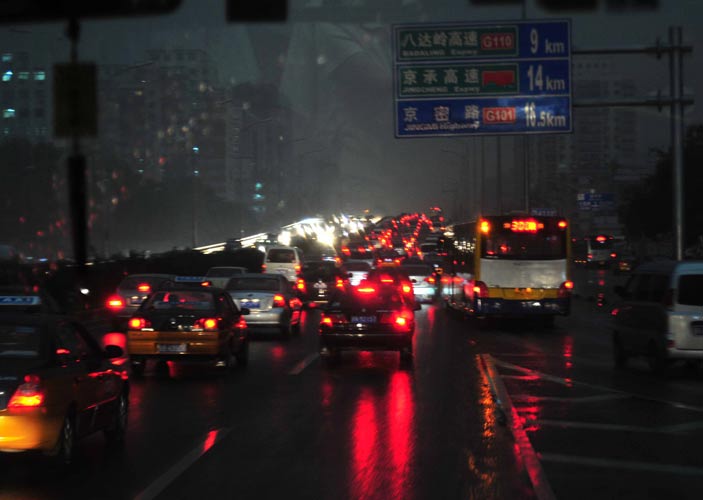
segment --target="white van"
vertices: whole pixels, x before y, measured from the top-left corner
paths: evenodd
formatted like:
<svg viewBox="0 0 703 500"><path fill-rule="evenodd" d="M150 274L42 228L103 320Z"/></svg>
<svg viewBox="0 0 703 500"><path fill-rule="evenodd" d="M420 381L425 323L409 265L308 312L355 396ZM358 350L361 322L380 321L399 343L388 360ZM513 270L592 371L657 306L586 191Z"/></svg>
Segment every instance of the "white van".
<svg viewBox="0 0 703 500"><path fill-rule="evenodd" d="M303 257L302 252L298 247L278 246L266 248L264 262L262 266L262 271L266 273L282 274L291 282L295 282L302 268Z"/></svg>
<svg viewBox="0 0 703 500"><path fill-rule="evenodd" d="M698 363L703 359L703 261L662 261L643 265L635 269L625 287L616 287L615 291L622 298L613 311L613 346L616 366L623 366L630 356L642 355L646 357L652 370L661 371L671 360L689 360Z"/></svg>

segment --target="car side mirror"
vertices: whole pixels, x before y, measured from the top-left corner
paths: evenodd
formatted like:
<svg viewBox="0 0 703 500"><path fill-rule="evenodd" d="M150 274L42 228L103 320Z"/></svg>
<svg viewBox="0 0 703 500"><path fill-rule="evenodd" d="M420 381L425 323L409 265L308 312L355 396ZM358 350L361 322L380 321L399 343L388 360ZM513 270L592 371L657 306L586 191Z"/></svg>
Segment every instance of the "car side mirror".
<svg viewBox="0 0 703 500"><path fill-rule="evenodd" d="M411 278L411 282L414 284L418 283L417 282L417 280L413 278L412 280Z"/></svg>
<svg viewBox="0 0 703 500"><path fill-rule="evenodd" d="M241 307L240 314L243 315L249 315L251 312L249 308L243 307L242 309Z"/></svg>
<svg viewBox="0 0 703 500"><path fill-rule="evenodd" d="M124 356L124 350L120 346L114 345L107 345L104 350L105 356L109 359L119 358Z"/></svg>
<svg viewBox="0 0 703 500"><path fill-rule="evenodd" d="M349 272L348 274L347 272L347 277L350 278L354 277L353 276L353 273Z"/></svg>

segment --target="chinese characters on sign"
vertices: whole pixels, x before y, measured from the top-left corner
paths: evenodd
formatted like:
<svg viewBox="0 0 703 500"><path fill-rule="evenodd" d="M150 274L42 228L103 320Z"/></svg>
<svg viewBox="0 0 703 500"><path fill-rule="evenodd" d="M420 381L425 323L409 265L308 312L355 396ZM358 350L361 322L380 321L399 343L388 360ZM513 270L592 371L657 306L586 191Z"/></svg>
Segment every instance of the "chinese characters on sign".
<svg viewBox="0 0 703 500"><path fill-rule="evenodd" d="M457 25L403 25L394 27L395 63L396 137L477 134L570 132L571 128L570 53L570 25L568 21L531 21L499 24Z"/></svg>

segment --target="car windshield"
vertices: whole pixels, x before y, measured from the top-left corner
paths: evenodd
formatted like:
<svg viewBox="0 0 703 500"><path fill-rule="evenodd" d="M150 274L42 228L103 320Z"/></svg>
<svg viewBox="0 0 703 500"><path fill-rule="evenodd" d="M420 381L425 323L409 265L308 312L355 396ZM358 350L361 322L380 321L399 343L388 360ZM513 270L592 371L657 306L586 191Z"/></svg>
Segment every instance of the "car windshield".
<svg viewBox="0 0 703 500"><path fill-rule="evenodd" d="M265 291L272 292L279 291L280 287L280 283L278 279L262 278L231 278L226 287L226 290L231 291Z"/></svg>
<svg viewBox="0 0 703 500"><path fill-rule="evenodd" d="M268 253L267 258L267 262L276 263L291 263L295 261L295 251L288 249L271 249Z"/></svg>
<svg viewBox="0 0 703 500"><path fill-rule="evenodd" d="M213 277L217 278L222 277L229 277L244 273L244 270L240 268L214 268L207 271L206 277Z"/></svg>
<svg viewBox="0 0 703 500"><path fill-rule="evenodd" d="M42 328L33 325L11 324L0 324L0 358L6 358L31 359L40 357L42 351L43 339L44 334Z"/></svg>
<svg viewBox="0 0 703 500"><path fill-rule="evenodd" d="M411 276L417 275L422 276L428 276L432 274L433 270L428 266L421 265L417 266L413 265L405 265L407 266L402 266L402 270L406 273Z"/></svg>
<svg viewBox="0 0 703 500"><path fill-rule="evenodd" d="M346 262L344 265L347 271L352 272L364 271L364 272L368 271L372 268L368 263L364 262Z"/></svg>

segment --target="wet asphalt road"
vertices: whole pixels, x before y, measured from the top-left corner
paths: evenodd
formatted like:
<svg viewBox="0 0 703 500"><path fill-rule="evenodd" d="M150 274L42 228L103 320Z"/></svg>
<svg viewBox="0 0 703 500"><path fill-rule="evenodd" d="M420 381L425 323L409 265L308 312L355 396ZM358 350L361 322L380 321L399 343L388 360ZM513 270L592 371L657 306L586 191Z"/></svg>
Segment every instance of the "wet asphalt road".
<svg viewBox="0 0 703 500"><path fill-rule="evenodd" d="M622 281L601 270L577 274L573 315L558 319L552 330L522 321L486 325L464 320L438 306L425 306L418 312L414 367L401 369L397 353L345 353L341 364L329 369L317 357L316 330L317 312L306 313L304 333L286 342L275 335L257 335L252 345L250 365L223 376L197 367L150 367L144 379L132 381L130 424L124 449L108 450L99 434L81 442L77 462L68 470L57 469L45 460L25 454L0 456L0 499L46 499L335 498L421 499L608 498L699 498L703 485L703 371L673 367L664 378L649 373L643 360L633 360L625 371L613 369L608 326L612 284Z"/></svg>

